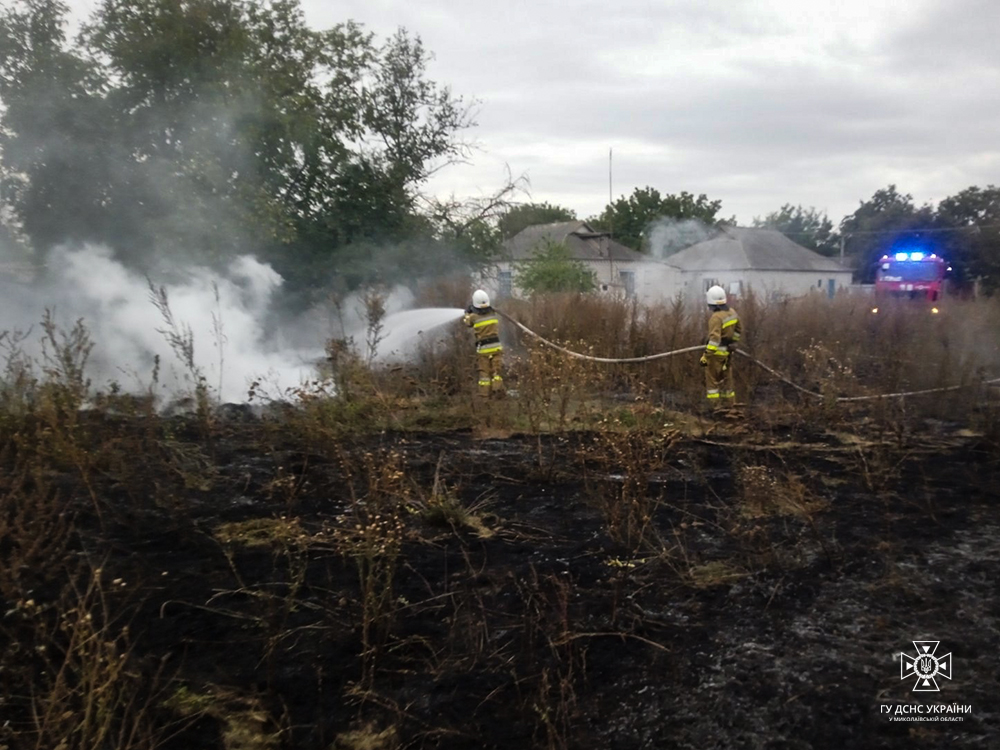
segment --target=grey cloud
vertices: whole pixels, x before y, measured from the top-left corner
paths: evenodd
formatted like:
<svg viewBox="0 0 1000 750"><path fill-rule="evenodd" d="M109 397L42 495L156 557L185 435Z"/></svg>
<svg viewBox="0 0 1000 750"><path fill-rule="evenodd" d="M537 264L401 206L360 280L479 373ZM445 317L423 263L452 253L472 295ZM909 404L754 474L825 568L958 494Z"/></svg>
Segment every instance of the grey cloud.
<svg viewBox="0 0 1000 750"><path fill-rule="evenodd" d="M985 70L1000 74L1000 54L996 51L1000 32L1000 4L993 0L954 0L953 2L939 3L926 14L894 33L887 35L887 49L895 74L916 77L954 75L974 85ZM935 83L925 81L923 88L930 96L934 91Z"/></svg>
<svg viewBox="0 0 1000 750"><path fill-rule="evenodd" d="M434 57L430 73L458 93L480 99L479 127L472 135L488 153L476 171L444 172L436 184L444 193L476 184L485 188L497 181L496 164L506 162L515 174L528 171L536 197L566 204L587 216L606 202L607 146L615 146L617 194L648 183L668 192L684 189L724 199L723 211L747 221L788 201L827 209L835 221L878 188L893 181L920 201L937 199L971 184L994 182L998 160L995 135L1000 122L1000 56L996 53L1000 8L996 0L936 0L905 4L880 28L861 3L848 0L825 11L831 19L858 18L857 27L845 22L839 34L816 34L808 4L772 2L739 3L698 0L557 3L548 1L438 0L346 0L340 4L302 0L311 24L322 28L353 17L383 38L400 25L421 36ZM544 143L560 144L559 155L546 156ZM578 156L564 163L576 143Z"/></svg>
<svg viewBox="0 0 1000 750"><path fill-rule="evenodd" d="M512 131L522 135L578 137L632 138L668 146L708 151L728 148L753 149L762 154L806 155L819 149L850 153L881 152L896 153L917 144L940 150L945 132L962 132L962 141L953 145L966 150L973 143L986 147L993 142L992 124L1000 114L1000 105L976 97L971 101L936 102L932 110L905 92L872 90L866 83L818 79L814 82L761 82L754 86L730 85L710 87L694 95L679 94L669 86L635 91L606 92L595 104L568 108L564 102L546 97L533 98L529 91L519 100L510 102L500 111L493 111L485 101L483 126L497 132Z"/></svg>

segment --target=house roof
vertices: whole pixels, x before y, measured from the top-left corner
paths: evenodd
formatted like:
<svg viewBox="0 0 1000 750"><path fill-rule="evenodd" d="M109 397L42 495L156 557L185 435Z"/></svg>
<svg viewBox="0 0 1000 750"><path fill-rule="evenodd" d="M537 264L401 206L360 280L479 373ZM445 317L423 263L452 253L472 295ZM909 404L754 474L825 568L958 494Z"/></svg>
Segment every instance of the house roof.
<svg viewBox="0 0 1000 750"><path fill-rule="evenodd" d="M531 260L546 241L556 244L564 244L569 248L572 259L582 261L649 262L653 259L614 241L607 232L596 231L584 221L572 221L530 226L503 243L505 259L515 261Z"/></svg>
<svg viewBox="0 0 1000 750"><path fill-rule="evenodd" d="M775 271L847 272L851 270L836 262L796 243L774 229L724 227L712 238L692 245L670 256L669 262L685 271L731 271L742 270Z"/></svg>

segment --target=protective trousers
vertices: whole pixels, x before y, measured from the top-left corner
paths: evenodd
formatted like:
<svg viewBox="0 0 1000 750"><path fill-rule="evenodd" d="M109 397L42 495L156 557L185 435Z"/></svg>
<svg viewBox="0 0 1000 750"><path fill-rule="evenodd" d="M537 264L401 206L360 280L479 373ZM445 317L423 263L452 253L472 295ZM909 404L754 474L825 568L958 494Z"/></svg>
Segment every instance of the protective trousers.
<svg viewBox="0 0 1000 750"><path fill-rule="evenodd" d="M731 362L731 353L719 351L707 354L707 366L705 367L706 395L712 404L720 407L731 402L735 397L735 392L732 371Z"/></svg>
<svg viewBox="0 0 1000 750"><path fill-rule="evenodd" d="M501 373L502 361L502 350L477 354L478 374L478 395L484 398L503 395L504 391L503 380Z"/></svg>

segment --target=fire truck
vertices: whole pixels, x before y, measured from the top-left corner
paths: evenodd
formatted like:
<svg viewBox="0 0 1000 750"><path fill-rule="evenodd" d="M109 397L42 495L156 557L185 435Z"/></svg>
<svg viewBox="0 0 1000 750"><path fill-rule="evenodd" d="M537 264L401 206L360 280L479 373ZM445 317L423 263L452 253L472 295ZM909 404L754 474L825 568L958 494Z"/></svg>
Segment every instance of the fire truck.
<svg viewBox="0 0 1000 750"><path fill-rule="evenodd" d="M939 311L938 303L943 294L945 274L952 269L946 261L935 253L929 253L921 251L900 251L882 256L877 265L875 281L876 301L899 298L921 301L929 305L930 312L936 315ZM877 313L879 307L874 307L872 312Z"/></svg>

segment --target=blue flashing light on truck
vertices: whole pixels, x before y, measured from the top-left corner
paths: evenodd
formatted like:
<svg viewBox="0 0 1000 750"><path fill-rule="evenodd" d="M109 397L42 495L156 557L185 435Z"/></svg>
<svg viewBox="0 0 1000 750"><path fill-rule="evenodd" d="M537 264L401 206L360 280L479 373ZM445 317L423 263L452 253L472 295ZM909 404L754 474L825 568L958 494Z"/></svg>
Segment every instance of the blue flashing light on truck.
<svg viewBox="0 0 1000 750"><path fill-rule="evenodd" d="M930 304L930 311L935 314L939 312L937 304L943 293L945 274L951 270L946 261L935 253L928 253L921 251L900 252L883 255L878 263L875 280L875 294L877 300L899 298L922 301ZM879 312L876 306L871 312Z"/></svg>

